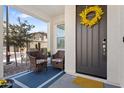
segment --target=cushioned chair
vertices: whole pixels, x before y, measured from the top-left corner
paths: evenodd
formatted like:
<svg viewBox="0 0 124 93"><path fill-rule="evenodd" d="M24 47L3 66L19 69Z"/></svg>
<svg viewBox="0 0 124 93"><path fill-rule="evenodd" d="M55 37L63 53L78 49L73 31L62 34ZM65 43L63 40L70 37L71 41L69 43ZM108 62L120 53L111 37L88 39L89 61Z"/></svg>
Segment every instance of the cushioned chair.
<svg viewBox="0 0 124 93"><path fill-rule="evenodd" d="M59 50L59 52L58 50L56 54L52 55L52 62L51 62L53 67L61 69L64 69L64 65L65 53L64 51Z"/></svg>
<svg viewBox="0 0 124 93"><path fill-rule="evenodd" d="M30 70L34 69L32 70L34 71L40 71L45 68L47 71L47 54L43 54L42 51L30 51L26 54L28 54L30 61Z"/></svg>

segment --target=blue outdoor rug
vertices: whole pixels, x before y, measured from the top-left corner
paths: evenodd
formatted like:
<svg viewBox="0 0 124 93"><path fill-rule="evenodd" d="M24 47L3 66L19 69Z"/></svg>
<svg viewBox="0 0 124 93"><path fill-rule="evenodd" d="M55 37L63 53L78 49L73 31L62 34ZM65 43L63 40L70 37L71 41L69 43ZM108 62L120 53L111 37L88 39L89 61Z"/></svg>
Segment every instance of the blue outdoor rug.
<svg viewBox="0 0 124 93"><path fill-rule="evenodd" d="M47 71L43 70L45 71L37 72L30 72L21 76L17 77L19 76L14 77L13 79L16 81L15 84L20 86L19 84L21 83L21 85L24 85L30 88L40 88L41 87L46 88L50 86L52 84L64 74L64 72L62 70L54 68L50 66L49 66ZM20 82L18 84L16 82Z"/></svg>

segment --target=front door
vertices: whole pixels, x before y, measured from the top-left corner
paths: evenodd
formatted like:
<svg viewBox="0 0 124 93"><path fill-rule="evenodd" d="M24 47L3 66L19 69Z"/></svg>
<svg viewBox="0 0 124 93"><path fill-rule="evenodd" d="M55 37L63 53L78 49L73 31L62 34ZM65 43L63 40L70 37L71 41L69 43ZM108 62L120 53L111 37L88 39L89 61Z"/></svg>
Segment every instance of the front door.
<svg viewBox="0 0 124 93"><path fill-rule="evenodd" d="M76 6L76 69L77 73L81 73L98 77L107 79L107 6L98 6L101 7L104 13L102 16L102 19L95 25L91 28L89 28L85 26L80 23L81 21L81 17L79 15L82 11L84 9L87 7L89 7L91 6L80 5ZM89 19L95 16L95 14L93 13L90 14L86 16L89 16Z"/></svg>

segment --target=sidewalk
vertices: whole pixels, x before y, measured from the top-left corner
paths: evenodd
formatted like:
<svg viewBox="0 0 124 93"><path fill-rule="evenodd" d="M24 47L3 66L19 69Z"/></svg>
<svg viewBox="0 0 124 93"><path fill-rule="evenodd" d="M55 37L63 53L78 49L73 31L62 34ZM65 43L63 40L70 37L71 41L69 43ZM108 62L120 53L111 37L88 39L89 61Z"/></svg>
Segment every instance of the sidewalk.
<svg viewBox="0 0 124 93"><path fill-rule="evenodd" d="M21 57L19 56L21 56L20 53L21 52L17 52L16 54L18 63L22 62L21 61ZM14 52L10 52L11 57L10 55L10 61L15 61L15 57ZM6 60L6 52L4 52L3 55L3 61L5 64ZM22 53L24 57L25 59L26 57L26 53Z"/></svg>
<svg viewBox="0 0 124 93"><path fill-rule="evenodd" d="M14 54L14 52L10 52L10 54ZM20 52L16 52L16 54L20 54ZM5 55L6 55L6 52L2 53Z"/></svg>
<svg viewBox="0 0 124 93"><path fill-rule="evenodd" d="M21 61L21 58L17 58L17 60L20 64ZM11 58L13 59L10 59L10 61L15 61L15 58ZM6 61L7 60L3 60L4 64Z"/></svg>

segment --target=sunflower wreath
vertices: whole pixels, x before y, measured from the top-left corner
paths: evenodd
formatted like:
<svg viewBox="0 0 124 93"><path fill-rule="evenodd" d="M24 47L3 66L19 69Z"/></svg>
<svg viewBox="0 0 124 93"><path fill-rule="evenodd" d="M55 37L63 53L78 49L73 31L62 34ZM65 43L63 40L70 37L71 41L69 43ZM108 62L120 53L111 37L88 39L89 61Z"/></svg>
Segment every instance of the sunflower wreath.
<svg viewBox="0 0 124 93"><path fill-rule="evenodd" d="M88 8L86 7L80 14L81 20L81 24L85 25L86 26L91 28L92 27L96 24L101 20L102 16L104 13L102 9L98 6L93 6L89 7ZM88 14L92 13L93 11L95 14L95 16L93 18L89 19L88 18Z"/></svg>

